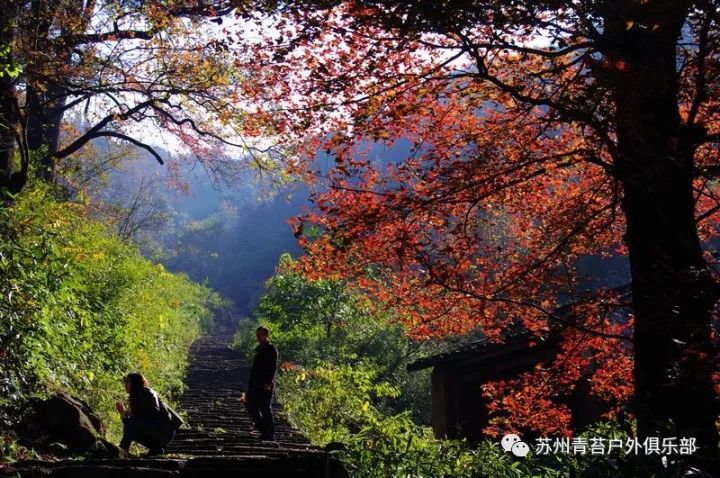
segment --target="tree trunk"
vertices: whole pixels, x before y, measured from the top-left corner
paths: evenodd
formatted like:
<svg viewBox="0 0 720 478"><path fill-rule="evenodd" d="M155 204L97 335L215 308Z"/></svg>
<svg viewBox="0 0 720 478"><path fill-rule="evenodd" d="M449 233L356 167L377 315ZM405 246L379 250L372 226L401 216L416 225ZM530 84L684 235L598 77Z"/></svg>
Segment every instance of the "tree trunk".
<svg viewBox="0 0 720 478"><path fill-rule="evenodd" d="M45 84L42 89L46 93L39 93L37 88L31 85L28 86L26 107L28 116L27 133L28 150L42 152L40 160L40 177L48 183L54 183L56 174L56 163L54 153L58 150L60 134L63 116L63 108L65 101L64 91L60 88Z"/></svg>
<svg viewBox="0 0 720 478"><path fill-rule="evenodd" d="M638 17L637 2L624 2L627 8L609 22L604 33L606 55L614 69L606 78L615 94L618 153L615 176L623 183L624 194L622 205L628 223L625 241L629 249L634 309L635 408L640 438L651 436L668 437L695 437L700 448L692 460L710 470L717 466L718 434L715 422L718 415L718 407L712 379L715 348L711 340L712 309L720 296L720 288L712 276L704 259L695 221L695 202L692 188L694 150L696 146L682 123L678 109L678 79L675 47L687 12L685 2L669 0L649 3ZM627 18L639 19L628 29Z"/></svg>
<svg viewBox="0 0 720 478"><path fill-rule="evenodd" d="M17 142L20 120L20 114L16 100L16 92L15 81L5 69L13 64L13 55L12 46L14 42L16 10L11 3L0 10L0 190L16 193L21 190L27 179L27 158L24 151L17 151ZM20 164L16 164L18 152L20 152L21 159Z"/></svg>
<svg viewBox="0 0 720 478"><path fill-rule="evenodd" d="M15 157L15 140L12 129L14 112L13 103L13 90L12 80L6 76L0 76L0 188L8 188L15 169L14 159ZM4 60L0 58L0 63Z"/></svg>
<svg viewBox="0 0 720 478"><path fill-rule="evenodd" d="M53 82L52 78L45 76L35 77L28 75L25 107L28 120L26 135L29 150L41 154L39 158L40 177L50 183L54 183L56 174L56 163L54 153L58 150L60 133L66 97L66 93L62 87ZM55 10L58 6L51 3L33 0L31 8L39 48L46 48L52 51L50 58L51 64L58 69L69 63L71 50L53 45L49 39L54 15L60 14L62 10ZM76 8L82 9L83 2L76 2Z"/></svg>
<svg viewBox="0 0 720 478"><path fill-rule="evenodd" d="M644 177L646 182L628 178L623 181L625 190L623 205L627 221L626 243L629 249L634 309L635 407L638 419L638 429L640 437L657 436L697 437L698 445L704 447L703 454L716 458L718 443L716 422L718 410L712 379L715 350L711 340L711 312L720 295L718 286L711 276L703 257L694 221L690 178L682 165L687 159L669 157L654 157L655 162Z"/></svg>

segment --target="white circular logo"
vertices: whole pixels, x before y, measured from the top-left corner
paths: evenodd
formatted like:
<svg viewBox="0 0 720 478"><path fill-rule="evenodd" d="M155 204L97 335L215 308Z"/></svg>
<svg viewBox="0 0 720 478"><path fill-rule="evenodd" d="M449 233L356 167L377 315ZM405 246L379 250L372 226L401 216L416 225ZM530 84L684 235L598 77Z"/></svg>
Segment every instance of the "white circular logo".
<svg viewBox="0 0 720 478"><path fill-rule="evenodd" d="M504 436L501 441L501 445L505 452L511 452L517 457L524 457L528 455L530 448L528 444L522 441L520 437L516 434L511 433Z"/></svg>
<svg viewBox="0 0 720 478"><path fill-rule="evenodd" d="M513 454L517 457L526 457L530 450L530 448L527 443L520 441L519 441L512 446L511 450Z"/></svg>
<svg viewBox="0 0 720 478"><path fill-rule="evenodd" d="M520 437L516 434L506 434L501 441L501 445L505 452L511 451L513 445L516 443L521 441Z"/></svg>

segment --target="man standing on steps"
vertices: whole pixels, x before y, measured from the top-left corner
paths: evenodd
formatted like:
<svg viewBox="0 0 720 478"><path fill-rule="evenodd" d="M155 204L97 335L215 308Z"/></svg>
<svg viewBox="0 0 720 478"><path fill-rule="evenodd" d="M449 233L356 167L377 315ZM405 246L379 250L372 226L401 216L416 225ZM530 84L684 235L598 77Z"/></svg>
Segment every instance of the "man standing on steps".
<svg viewBox="0 0 720 478"><path fill-rule="evenodd" d="M274 379L277 367L278 353L276 348L269 340L270 331L267 327L261 326L256 329L256 336L258 343L251 368L248 386L244 399L249 414L255 425L260 432L260 439L266 441L275 441L274 420L271 405L274 389Z"/></svg>

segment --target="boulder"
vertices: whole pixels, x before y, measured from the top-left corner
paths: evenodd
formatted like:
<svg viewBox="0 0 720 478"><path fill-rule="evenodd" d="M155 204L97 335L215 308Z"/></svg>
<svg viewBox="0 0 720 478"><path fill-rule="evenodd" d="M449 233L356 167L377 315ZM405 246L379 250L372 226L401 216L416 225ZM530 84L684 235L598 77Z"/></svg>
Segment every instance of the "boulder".
<svg viewBox="0 0 720 478"><path fill-rule="evenodd" d="M65 393L57 393L49 398L32 404L30 413L23 419L18 427L18 434L20 442L39 451L45 450L50 453L57 455L65 455L90 454L94 456L117 457L123 456L124 452L102 437L104 430L101 420L95 414L87 403L78 398Z"/></svg>

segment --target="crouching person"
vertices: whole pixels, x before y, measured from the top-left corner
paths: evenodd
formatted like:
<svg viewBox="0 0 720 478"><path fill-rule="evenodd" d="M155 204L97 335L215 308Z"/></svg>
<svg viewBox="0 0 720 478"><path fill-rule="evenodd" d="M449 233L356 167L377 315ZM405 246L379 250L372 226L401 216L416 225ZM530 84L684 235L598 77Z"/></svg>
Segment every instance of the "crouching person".
<svg viewBox="0 0 720 478"><path fill-rule="evenodd" d="M178 415L162 401L154 390L149 387L147 381L141 373L130 373L124 379L125 388L129 395L129 410L121 400L116 403L117 410L122 415L123 427L123 436L119 446L127 452L133 441L142 445L149 449L149 454L154 455L163 454L165 448L174 437L176 431L182 423Z"/></svg>

